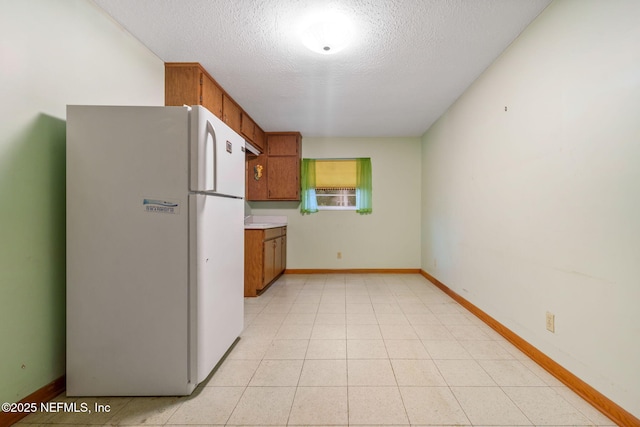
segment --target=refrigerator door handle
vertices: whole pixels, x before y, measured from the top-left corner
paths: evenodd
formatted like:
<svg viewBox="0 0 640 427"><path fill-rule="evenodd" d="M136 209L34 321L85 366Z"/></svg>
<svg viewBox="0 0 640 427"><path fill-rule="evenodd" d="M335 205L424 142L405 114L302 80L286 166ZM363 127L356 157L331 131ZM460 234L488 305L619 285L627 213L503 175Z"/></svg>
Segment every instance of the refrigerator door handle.
<svg viewBox="0 0 640 427"><path fill-rule="evenodd" d="M205 189L208 191L217 191L217 182L216 178L217 172L217 145L216 134L212 124L207 119L206 126L206 133L211 136L211 144L205 134L206 142L206 147L205 151L206 161L206 178Z"/></svg>

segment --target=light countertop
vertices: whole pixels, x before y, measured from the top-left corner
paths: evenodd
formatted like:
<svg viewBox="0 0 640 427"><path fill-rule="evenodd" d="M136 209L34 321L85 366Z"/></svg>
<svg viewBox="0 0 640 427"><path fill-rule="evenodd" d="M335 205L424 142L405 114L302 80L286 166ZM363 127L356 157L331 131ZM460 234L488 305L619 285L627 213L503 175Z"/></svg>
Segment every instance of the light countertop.
<svg viewBox="0 0 640 427"><path fill-rule="evenodd" d="M287 226L287 216L254 216L252 215L245 218L245 229L267 229L271 228Z"/></svg>

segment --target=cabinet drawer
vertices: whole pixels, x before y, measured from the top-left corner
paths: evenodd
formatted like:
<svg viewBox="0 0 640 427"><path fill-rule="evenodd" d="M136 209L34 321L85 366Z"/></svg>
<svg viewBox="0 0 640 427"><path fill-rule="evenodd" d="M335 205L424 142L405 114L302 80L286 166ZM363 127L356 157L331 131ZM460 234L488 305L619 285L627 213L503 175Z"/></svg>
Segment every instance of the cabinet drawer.
<svg viewBox="0 0 640 427"><path fill-rule="evenodd" d="M286 235L286 227L277 227L275 228L265 229L264 232L264 239L265 241L273 239L281 236Z"/></svg>

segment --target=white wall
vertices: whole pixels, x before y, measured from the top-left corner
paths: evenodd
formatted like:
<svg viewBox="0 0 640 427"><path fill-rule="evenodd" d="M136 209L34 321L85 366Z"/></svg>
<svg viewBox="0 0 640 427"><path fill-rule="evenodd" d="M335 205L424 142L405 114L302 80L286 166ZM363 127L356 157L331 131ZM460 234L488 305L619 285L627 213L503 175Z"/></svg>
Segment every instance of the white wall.
<svg viewBox="0 0 640 427"><path fill-rule="evenodd" d="M164 63L87 0L15 0L0 2L0 175L0 332L3 344L0 353L0 401L17 401L61 376L65 373L65 114L67 104L121 104L164 105Z"/></svg>
<svg viewBox="0 0 640 427"><path fill-rule="evenodd" d="M422 268L636 416L640 416L640 236L640 30L640 1L563 0L552 3L540 16L423 137L422 170ZM556 314L556 334L545 331L545 311Z"/></svg>
<svg viewBox="0 0 640 427"><path fill-rule="evenodd" d="M310 138L304 137L302 150L303 158L341 158L370 157L372 162L373 186L373 214L361 215L351 211L322 211L309 215L300 215L299 203L267 202L249 202L253 215L287 215L288 223L287 269L417 269L420 265L420 138ZM342 252L342 259L337 259L337 252Z"/></svg>

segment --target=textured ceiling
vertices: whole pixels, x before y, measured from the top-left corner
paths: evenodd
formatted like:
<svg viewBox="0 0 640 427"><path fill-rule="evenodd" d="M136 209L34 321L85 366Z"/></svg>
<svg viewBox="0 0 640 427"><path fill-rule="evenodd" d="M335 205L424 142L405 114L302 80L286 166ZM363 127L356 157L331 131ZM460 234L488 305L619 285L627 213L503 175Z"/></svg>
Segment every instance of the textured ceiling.
<svg viewBox="0 0 640 427"><path fill-rule="evenodd" d="M199 62L252 117L266 131L299 130L305 136L421 136L551 1L549 0L180 0L93 0L164 62ZM354 40L346 49L333 55L322 55L306 50L297 35L299 23L307 16L329 7L342 12L352 20L356 33Z"/></svg>

